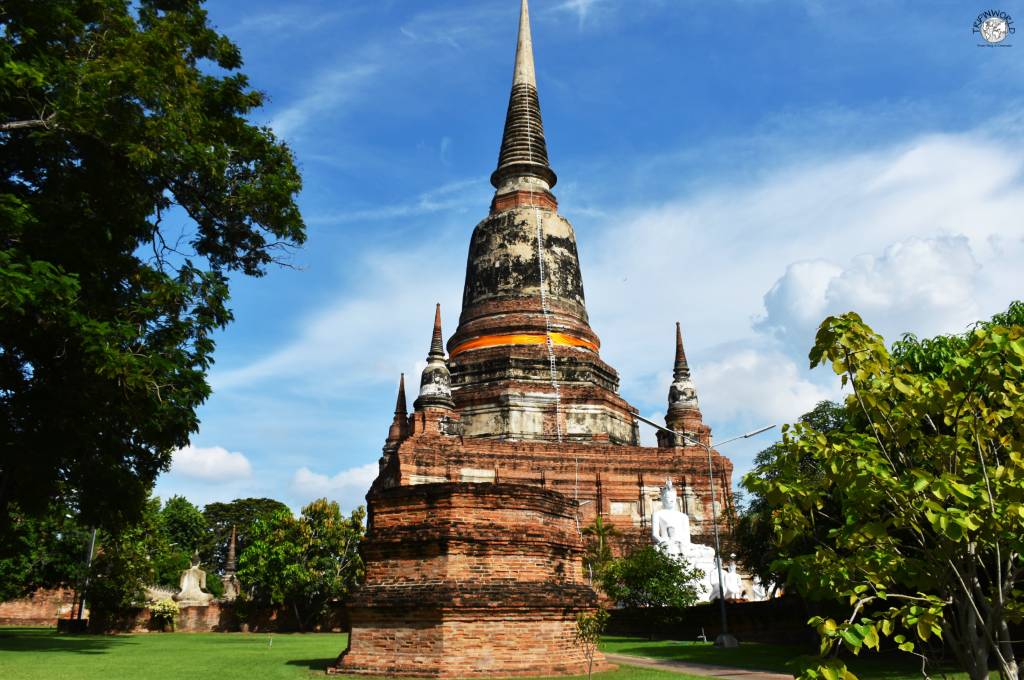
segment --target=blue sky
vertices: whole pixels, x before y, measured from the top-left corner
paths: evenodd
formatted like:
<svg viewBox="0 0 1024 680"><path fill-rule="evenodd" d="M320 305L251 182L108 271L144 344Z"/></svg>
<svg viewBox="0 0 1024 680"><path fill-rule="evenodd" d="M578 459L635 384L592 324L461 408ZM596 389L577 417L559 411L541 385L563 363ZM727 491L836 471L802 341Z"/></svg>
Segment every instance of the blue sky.
<svg viewBox="0 0 1024 680"><path fill-rule="evenodd" d="M531 0L531 14L541 103L560 210L575 225L592 328L602 337L602 356L621 373L621 393L648 417L662 418L671 373L674 321L681 321L705 418L720 439L764 424L790 421L822 399L840 395L830 373L808 370L806 356L818 323L828 314L854 309L890 340L907 330L923 335L957 331L1024 296L1024 96L1024 33L1007 47L983 48L971 29L975 15L990 6L965 2L893 2L618 0ZM270 97L253 122L270 125L294 149L306 184L299 199L310 237L291 263L261 279L233 282L234 323L219 336L212 397L201 409L202 428L156 486L162 497L180 492L199 504L249 495L276 497L296 507L325 494L349 508L362 502L390 422L399 372L416 382L428 347L434 302L441 302L446 337L457 323L469 235L486 213L511 79L518 0L377 0L264 2L215 0L208 5L212 22L241 46L251 83ZM723 448L736 464L738 480L770 436ZM1024 2L1001 2L997 7L1024 21Z"/></svg>

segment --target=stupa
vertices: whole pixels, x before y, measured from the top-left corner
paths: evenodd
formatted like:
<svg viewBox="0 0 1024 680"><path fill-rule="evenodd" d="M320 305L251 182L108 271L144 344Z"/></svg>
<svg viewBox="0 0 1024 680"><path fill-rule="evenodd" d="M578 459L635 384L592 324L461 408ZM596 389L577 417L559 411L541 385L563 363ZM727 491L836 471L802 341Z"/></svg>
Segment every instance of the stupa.
<svg viewBox="0 0 1024 680"><path fill-rule="evenodd" d="M522 0L511 94L497 166L490 179L495 191L488 215L475 227L470 242L461 314L454 334L443 343L441 309L436 307L428 355L412 414L407 411L404 376L376 478L368 495L368 533L361 547L367 579L350 604L351 636L332 671L391 676L492 677L586 673L586 660L574 641L576 614L596 607L596 596L582 570L582 528L599 516L622 532L616 549L650 544L652 513L661 508L661 490L667 479L682 492L679 510L687 514L693 542L710 544L713 520L730 498L732 463L712 451L713 475L709 475L706 450L670 433L659 434L657 447L640 446L637 410L618 394L619 374L600 358L600 340L589 324L574 229L558 211L538 97L527 0ZM666 425L709 447L711 432L703 420L677 323L674 369ZM712 507L710 489L713 478L719 503Z"/></svg>

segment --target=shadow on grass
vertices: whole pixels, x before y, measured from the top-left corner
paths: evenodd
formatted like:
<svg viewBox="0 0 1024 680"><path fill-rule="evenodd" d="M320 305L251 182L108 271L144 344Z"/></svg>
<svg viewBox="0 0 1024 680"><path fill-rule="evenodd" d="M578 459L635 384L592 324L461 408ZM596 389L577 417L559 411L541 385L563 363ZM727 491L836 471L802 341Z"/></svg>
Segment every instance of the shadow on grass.
<svg viewBox="0 0 1024 680"><path fill-rule="evenodd" d="M129 637L84 635L62 635L51 629L9 629L0 629L0 652L63 652L85 654L105 654L117 647L132 643Z"/></svg>
<svg viewBox="0 0 1024 680"><path fill-rule="evenodd" d="M285 662L286 665L302 667L312 671L326 671L329 666L336 660L336 656L331 658L319 659L301 659L289 660Z"/></svg>

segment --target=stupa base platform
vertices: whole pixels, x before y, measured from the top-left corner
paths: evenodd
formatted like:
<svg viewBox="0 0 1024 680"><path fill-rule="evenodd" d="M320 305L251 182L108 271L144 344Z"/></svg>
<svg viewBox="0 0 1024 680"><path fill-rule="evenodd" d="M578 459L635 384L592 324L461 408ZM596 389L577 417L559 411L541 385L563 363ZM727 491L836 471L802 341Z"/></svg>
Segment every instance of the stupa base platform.
<svg viewBox="0 0 1024 680"><path fill-rule="evenodd" d="M330 673L401 677L470 678L586 674L588 665L584 650L575 640L577 614L594 610L597 603L593 589L583 581L581 563L583 547L576 525L577 503L563 494L533 486L486 483L438 483L374 490L368 497L371 522L362 550L366 566L366 581L349 602L351 629L348 649L341 655ZM600 653L595 653L594 670L608 667Z"/></svg>
<svg viewBox="0 0 1024 680"><path fill-rule="evenodd" d="M582 650L575 642L575 617L553 612L496 613L492 610L475 613L428 614L423 612L389 613L375 612L353 613L350 648L328 672L342 674L400 677L463 678L575 675L587 674L587 661ZM611 667L598 652L594 661L594 671L606 670Z"/></svg>

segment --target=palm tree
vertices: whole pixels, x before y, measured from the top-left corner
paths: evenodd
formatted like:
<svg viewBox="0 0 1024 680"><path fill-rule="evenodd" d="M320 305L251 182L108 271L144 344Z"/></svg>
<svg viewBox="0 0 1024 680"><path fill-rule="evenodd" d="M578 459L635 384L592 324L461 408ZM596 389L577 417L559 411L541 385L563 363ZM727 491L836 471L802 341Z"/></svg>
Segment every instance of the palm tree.
<svg viewBox="0 0 1024 680"><path fill-rule="evenodd" d="M586 553L584 557L584 563L588 569L592 580L595 572L599 573L613 558L609 539L619 535L619 531L612 525L604 522L603 517L598 515L592 524L582 529L582 534L588 538Z"/></svg>

